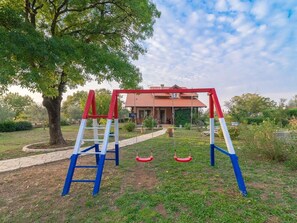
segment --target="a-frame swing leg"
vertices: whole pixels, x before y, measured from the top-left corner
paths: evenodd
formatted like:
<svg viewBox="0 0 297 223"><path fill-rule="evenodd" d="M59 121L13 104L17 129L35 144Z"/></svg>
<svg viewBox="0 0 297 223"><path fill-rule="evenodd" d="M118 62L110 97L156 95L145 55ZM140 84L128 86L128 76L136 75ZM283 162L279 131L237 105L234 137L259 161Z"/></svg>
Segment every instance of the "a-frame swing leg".
<svg viewBox="0 0 297 223"><path fill-rule="evenodd" d="M95 153L96 165L100 164L99 163L100 158L99 151L99 144L96 144L94 145L96 154Z"/></svg>
<svg viewBox="0 0 297 223"><path fill-rule="evenodd" d="M108 146L108 142L110 131L112 121L111 119L107 119L106 127L104 135L104 139L100 155L99 160L98 168L97 171L94 186L93 191L93 195L97 195L99 193L100 189L101 182L103 173L104 165L106 157L107 148Z"/></svg>
<svg viewBox="0 0 297 223"><path fill-rule="evenodd" d="M230 157L232 164L234 172L237 182L239 189L243 196L247 196L247 192L243 177L241 171L238 161L238 158L236 154L230 154Z"/></svg>
<svg viewBox="0 0 297 223"><path fill-rule="evenodd" d="M95 182L93 190L93 195L97 195L99 193L100 189L100 188L102 177L104 167L105 159L106 154L105 156L105 154L103 155L104 154L100 155L100 157L97 171L96 175Z"/></svg>
<svg viewBox="0 0 297 223"><path fill-rule="evenodd" d="M77 162L78 154L72 154L71 159L70 157L70 162L68 171L64 185L62 193L62 196L64 196L68 194L69 192L72 180L75 168Z"/></svg>
<svg viewBox="0 0 297 223"><path fill-rule="evenodd" d="M241 171L239 164L237 155L235 153L231 138L229 134L228 130L222 111L215 91L214 91L209 95L210 109L210 160L211 166L215 166L215 149L230 157L234 172L240 192L243 196L247 196L247 192L244 180ZM216 109L216 110L224 137L227 146L228 152L223 149L215 145L214 140L215 139L214 134L215 125L214 124L214 105Z"/></svg>
<svg viewBox="0 0 297 223"><path fill-rule="evenodd" d="M215 148L214 144L210 144L210 165L213 166L215 165Z"/></svg>

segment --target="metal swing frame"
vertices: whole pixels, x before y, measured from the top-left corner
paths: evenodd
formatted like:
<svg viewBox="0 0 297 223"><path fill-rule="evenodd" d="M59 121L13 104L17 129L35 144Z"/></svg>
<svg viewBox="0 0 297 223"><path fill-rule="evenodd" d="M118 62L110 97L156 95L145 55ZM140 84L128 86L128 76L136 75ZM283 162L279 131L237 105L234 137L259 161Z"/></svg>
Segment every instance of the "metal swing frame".
<svg viewBox="0 0 297 223"><path fill-rule="evenodd" d="M77 169L76 162L78 157L82 152L80 147L82 139L82 135L86 126L86 120L91 118L94 121L100 116L96 114L95 103L95 95L93 90L90 91L81 123L73 153L71 159L62 194L65 195L69 193L71 182L89 182L94 183L93 195L99 194L101 182L105 162L107 153L111 126L112 122L114 122L115 134L115 143L116 165L119 165L119 151L118 110L118 98L120 94L134 94L132 93L141 94L166 93L207 93L209 97L209 107L210 129L210 165L215 166L215 151L219 151L230 158L239 189L242 195L246 197L247 192L244 180L240 168L237 155L236 154L227 127L224 117L217 95L215 88L195 88L189 89L177 88L171 88L169 89L140 89L122 90L124 89L113 90L112 97L110 104L108 115L101 116L107 119L103 142L99 151L98 146L98 139L94 138L95 146L89 149L95 148L96 160L97 165L93 167L97 169L97 171L95 180L72 180L73 174L76 167ZM227 148L227 151L215 145L215 125L214 115L216 111L224 137ZM94 115L89 115L89 111L92 106L92 111L90 112Z"/></svg>

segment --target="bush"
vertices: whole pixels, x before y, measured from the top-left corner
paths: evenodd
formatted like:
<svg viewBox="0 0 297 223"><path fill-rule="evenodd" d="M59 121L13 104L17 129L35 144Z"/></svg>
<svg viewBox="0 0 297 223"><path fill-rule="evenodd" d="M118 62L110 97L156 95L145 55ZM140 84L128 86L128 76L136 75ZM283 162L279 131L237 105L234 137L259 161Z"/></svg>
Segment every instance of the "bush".
<svg viewBox="0 0 297 223"><path fill-rule="evenodd" d="M228 130L229 134L231 139L237 139L239 136L239 128L237 127L229 127ZM220 138L223 138L224 137L222 129L220 129L222 128L218 129L218 133L217 133Z"/></svg>
<svg viewBox="0 0 297 223"><path fill-rule="evenodd" d="M184 128L187 130L191 130L191 124L189 123L185 123Z"/></svg>
<svg viewBox="0 0 297 223"><path fill-rule="evenodd" d="M292 108L288 109L287 113L289 117L297 117L297 108Z"/></svg>
<svg viewBox="0 0 297 223"><path fill-rule="evenodd" d="M153 127L156 127L157 123L157 121L151 117L147 117L143 122L144 127L148 128L149 129L153 129Z"/></svg>
<svg viewBox="0 0 297 223"><path fill-rule="evenodd" d="M175 112L174 125L178 127L178 126L182 125L183 127L185 124L186 123L190 123L191 121L191 109L176 109Z"/></svg>
<svg viewBox="0 0 297 223"><path fill-rule="evenodd" d="M241 128L240 137L243 142L244 152L249 156L253 158L265 159L267 160L281 162L288 161L290 158L289 153L290 155L290 145L283 139L278 138L276 134L277 129L275 125L271 122L266 121L259 125L254 125L246 126Z"/></svg>
<svg viewBox="0 0 297 223"><path fill-rule="evenodd" d="M16 131L31 130L33 127L31 123L26 121L21 121L17 122L11 121L3 121L5 122L0 122L0 132L11 132Z"/></svg>
<svg viewBox="0 0 297 223"><path fill-rule="evenodd" d="M25 121L20 121L15 123L16 125L16 131L31 130L33 127L31 122Z"/></svg>
<svg viewBox="0 0 297 223"><path fill-rule="evenodd" d="M124 125L124 129L129 132L135 131L133 130L136 128L136 124L132 122L129 122Z"/></svg>
<svg viewBox="0 0 297 223"><path fill-rule="evenodd" d="M68 126L71 124L65 119L61 119L60 122L61 126Z"/></svg>
<svg viewBox="0 0 297 223"><path fill-rule="evenodd" d="M263 117L248 117L247 120L247 124L255 124L259 125L259 124L263 123L264 120Z"/></svg>
<svg viewBox="0 0 297 223"><path fill-rule="evenodd" d="M0 125L0 132L11 132L16 131L16 126L15 122L11 121L3 121L5 122L1 122Z"/></svg>
<svg viewBox="0 0 297 223"><path fill-rule="evenodd" d="M290 129L295 130L297 130L297 118L293 118L289 120L289 125Z"/></svg>

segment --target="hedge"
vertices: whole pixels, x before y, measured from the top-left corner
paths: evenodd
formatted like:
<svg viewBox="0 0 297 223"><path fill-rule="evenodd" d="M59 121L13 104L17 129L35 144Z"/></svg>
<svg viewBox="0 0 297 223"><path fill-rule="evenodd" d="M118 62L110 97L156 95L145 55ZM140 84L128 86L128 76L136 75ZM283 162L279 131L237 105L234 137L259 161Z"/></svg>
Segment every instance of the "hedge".
<svg viewBox="0 0 297 223"><path fill-rule="evenodd" d="M12 132L16 131L31 130L33 127L31 123L26 121L20 121L16 122L12 121L2 121L4 122L0 122L0 132Z"/></svg>

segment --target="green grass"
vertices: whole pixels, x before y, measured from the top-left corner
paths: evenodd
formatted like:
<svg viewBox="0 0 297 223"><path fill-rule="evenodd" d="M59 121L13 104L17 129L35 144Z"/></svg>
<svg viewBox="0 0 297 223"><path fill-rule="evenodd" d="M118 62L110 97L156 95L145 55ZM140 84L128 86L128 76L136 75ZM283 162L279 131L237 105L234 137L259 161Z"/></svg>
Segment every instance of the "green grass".
<svg viewBox="0 0 297 223"><path fill-rule="evenodd" d="M248 159L241 150L237 150L241 167L248 191L248 197L242 197L238 189L229 158L223 154L216 152L216 167L209 167L209 142L208 137L203 137L195 131L187 131L178 129L174 138L169 138L165 135L139 144L127 147L121 151L121 161L120 166L115 168L113 163L107 161L104 173L100 195L95 197L92 196L92 184L73 184L70 195L65 197L60 196L69 161L63 161L4 174L0 175L4 181L0 185L0 190L2 194L0 201L0 222L7 222L147 222L176 222L180 223L203 222L296 222L297 212L296 171L291 171L279 164ZM154 159L151 163L135 163L135 155L138 150L142 156L148 156L153 148ZM187 156L190 149L194 160L189 163L176 163L173 158L175 148L179 156ZM92 179L95 173L91 170L74 173L76 178ZM94 158L82 158L81 162L88 163L94 162ZM216 139L218 144L225 148L222 140ZM46 174L51 174L50 178L46 178ZM234 142L236 150L238 142ZM21 190L25 186L27 190Z"/></svg>
<svg viewBox="0 0 297 223"><path fill-rule="evenodd" d="M0 133L0 160L15 158L34 155L43 153L45 152L30 152L30 153L22 151L22 148L26 145L34 143L43 142L49 142L49 130L41 128L33 128L35 129L24 131L11 132L5 133ZM65 139L70 140L75 140L76 138L79 127L78 125L73 125L71 126L62 126L62 132ZM140 134L136 132L127 132L123 130L119 130L121 135L120 139L130 138ZM92 138L92 132L85 130L85 138ZM103 130L100 131L103 133Z"/></svg>

